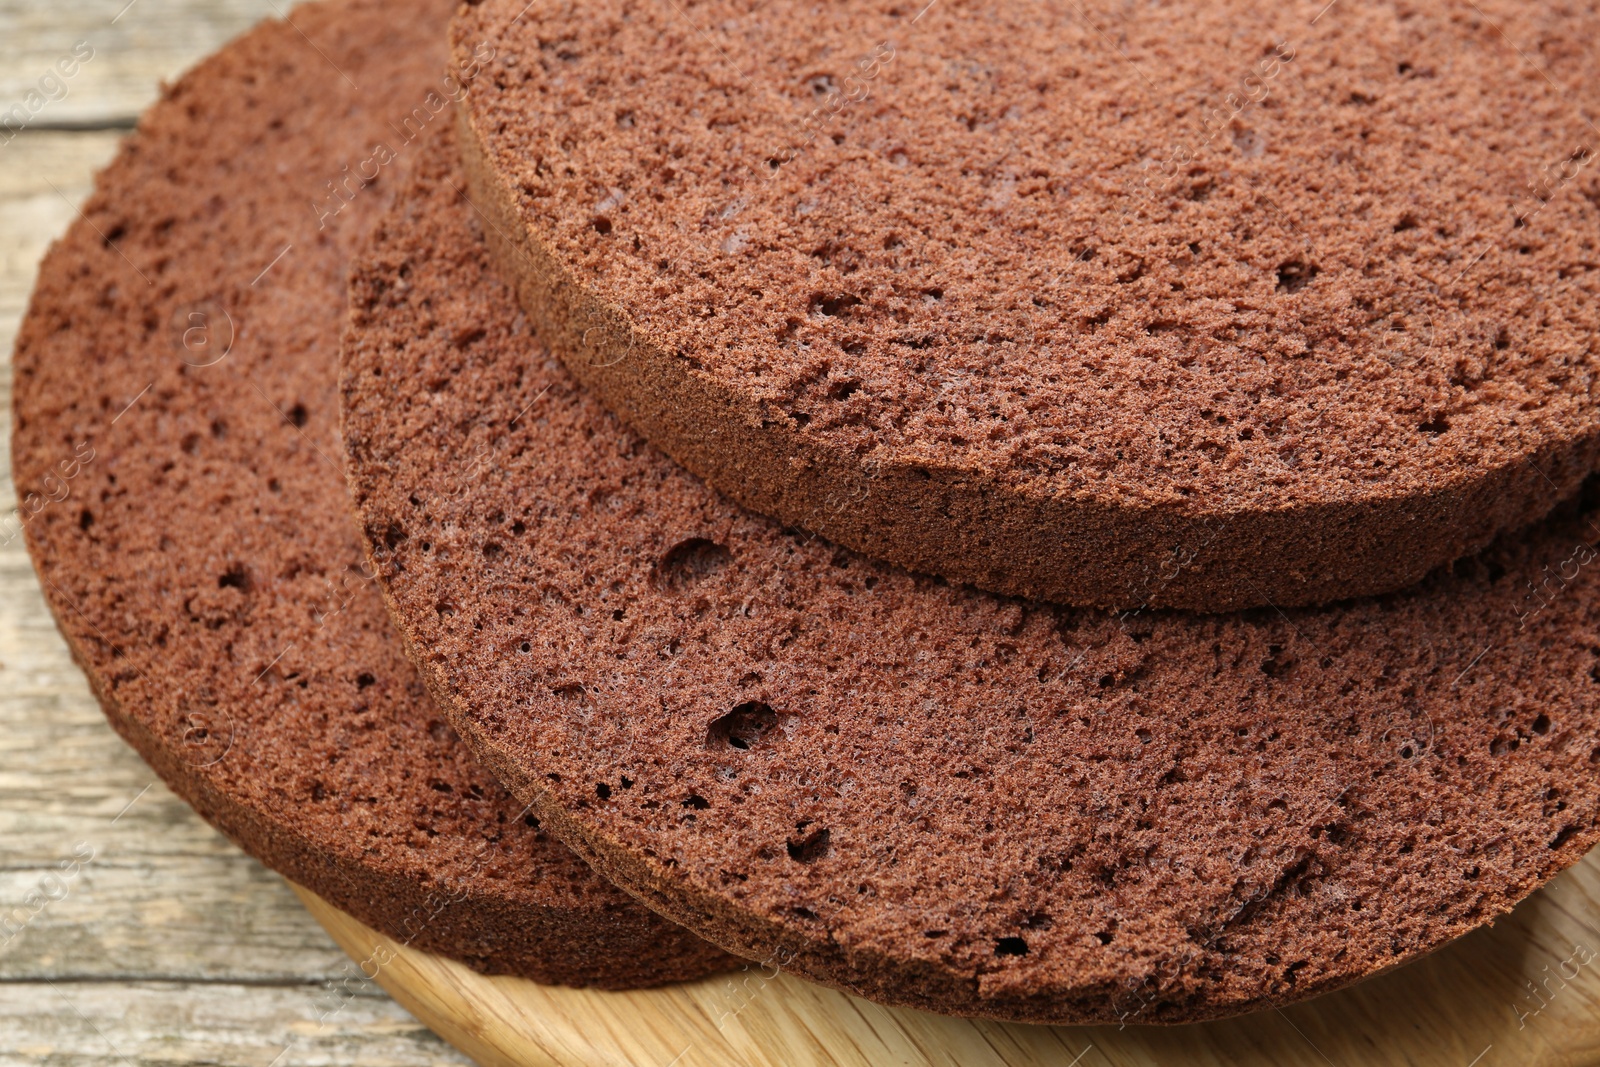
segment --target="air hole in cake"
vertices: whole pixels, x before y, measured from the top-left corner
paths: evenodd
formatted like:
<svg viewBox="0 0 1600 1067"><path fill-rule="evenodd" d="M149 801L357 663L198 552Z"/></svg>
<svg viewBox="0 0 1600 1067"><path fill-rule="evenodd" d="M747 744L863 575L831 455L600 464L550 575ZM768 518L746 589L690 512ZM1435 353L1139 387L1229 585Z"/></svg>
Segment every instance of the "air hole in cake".
<svg viewBox="0 0 1600 1067"><path fill-rule="evenodd" d="M813 863L827 856L831 850L831 834L827 828L819 828L798 837L791 837L786 843L786 850L790 858L797 862L807 864ZM803 832L807 824L801 823L799 829Z"/></svg>
<svg viewBox="0 0 1600 1067"><path fill-rule="evenodd" d="M1580 830L1580 827L1573 825L1567 825L1560 830L1548 844L1548 848L1553 849L1558 849Z"/></svg>
<svg viewBox="0 0 1600 1067"><path fill-rule="evenodd" d="M1094 935L1101 945L1104 946L1111 944L1114 938L1114 934L1108 930L1103 930L1098 932Z"/></svg>
<svg viewBox="0 0 1600 1067"><path fill-rule="evenodd" d="M1297 260L1282 263L1277 270L1277 289L1282 292L1293 294L1302 290L1312 281L1318 272L1318 268Z"/></svg>
<svg viewBox="0 0 1600 1067"><path fill-rule="evenodd" d="M88 509L82 509L78 519L78 525L81 531L87 531L94 525L94 518L92 512Z"/></svg>
<svg viewBox="0 0 1600 1067"><path fill-rule="evenodd" d="M822 294L816 294L811 297L810 304L810 314L826 317L838 317L852 308L862 304L862 299L852 294L844 294L836 296L829 296Z"/></svg>
<svg viewBox="0 0 1600 1067"><path fill-rule="evenodd" d="M708 730L706 744L708 748L729 747L740 750L749 750L764 740L778 723L778 714L768 705L758 701L749 701L741 704L712 722Z"/></svg>
<svg viewBox="0 0 1600 1067"><path fill-rule="evenodd" d="M724 546L708 539L695 537L679 542L664 555L655 569L654 580L657 587L668 593L678 593L723 569L733 559L730 550Z"/></svg>
<svg viewBox="0 0 1600 1067"><path fill-rule="evenodd" d="M705 810L709 808L711 803L699 794L692 794L681 802L682 807L694 810Z"/></svg>
<svg viewBox="0 0 1600 1067"><path fill-rule="evenodd" d="M596 216L592 222L592 227L595 232L603 236L608 235L612 232L613 227L610 219L604 216Z"/></svg>
<svg viewBox="0 0 1600 1067"><path fill-rule="evenodd" d="M1447 418L1441 415L1432 418L1427 422L1418 427L1422 433L1432 435L1442 434L1450 429L1450 424Z"/></svg>
<svg viewBox="0 0 1600 1067"><path fill-rule="evenodd" d="M827 394L831 399L838 401L846 400L861 388L860 382L852 380L845 380L833 384L829 388Z"/></svg>
<svg viewBox="0 0 1600 1067"><path fill-rule="evenodd" d="M298 402L291 407L287 413L287 417L291 424L297 428L303 428L307 423L309 417L307 409L303 403Z"/></svg>
<svg viewBox="0 0 1600 1067"><path fill-rule="evenodd" d="M391 522L380 532L369 528L368 533L369 539L376 543L382 543L391 553L407 536L403 529L397 523Z"/></svg>
<svg viewBox="0 0 1600 1067"><path fill-rule="evenodd" d="M375 676L367 672L363 672L357 675L356 682L358 690L363 690L375 684Z"/></svg>
<svg viewBox="0 0 1600 1067"><path fill-rule="evenodd" d="M429 787L438 792L448 794L453 794L454 790L451 785L441 780L434 780L429 782Z"/></svg>
<svg viewBox="0 0 1600 1067"><path fill-rule="evenodd" d="M1269 658L1260 665L1261 672L1274 679L1285 676L1294 666L1297 660L1291 655L1284 655L1282 646L1272 645L1269 649Z"/></svg>
<svg viewBox="0 0 1600 1067"><path fill-rule="evenodd" d="M1053 918L1046 912L1036 912L1026 917L1021 923L1022 929L1033 930L1049 930L1053 925Z"/></svg>
<svg viewBox="0 0 1600 1067"><path fill-rule="evenodd" d="M995 944L995 953L996 957L1023 956L1028 953L1028 946L1024 939L1017 937L1004 937L997 940Z"/></svg>
<svg viewBox="0 0 1600 1067"><path fill-rule="evenodd" d="M947 936L948 930L936 929L924 931L924 938L937 939Z"/></svg>
<svg viewBox="0 0 1600 1067"><path fill-rule="evenodd" d="M251 584L247 570L243 564L234 564L223 574L218 579L218 588L235 588L243 592L250 592Z"/></svg>
<svg viewBox="0 0 1600 1067"><path fill-rule="evenodd" d="M1544 735L1549 732L1551 725L1551 720L1546 714L1540 713L1532 723L1532 728L1533 732L1540 735Z"/></svg>
<svg viewBox="0 0 1600 1067"><path fill-rule="evenodd" d="M595 789L597 796L602 800L609 800L611 796L611 787L606 783L602 782L596 784Z"/></svg>
<svg viewBox="0 0 1600 1067"><path fill-rule="evenodd" d="M482 554L486 559L493 560L500 558L504 551L502 546L496 542L486 542L482 548Z"/></svg>

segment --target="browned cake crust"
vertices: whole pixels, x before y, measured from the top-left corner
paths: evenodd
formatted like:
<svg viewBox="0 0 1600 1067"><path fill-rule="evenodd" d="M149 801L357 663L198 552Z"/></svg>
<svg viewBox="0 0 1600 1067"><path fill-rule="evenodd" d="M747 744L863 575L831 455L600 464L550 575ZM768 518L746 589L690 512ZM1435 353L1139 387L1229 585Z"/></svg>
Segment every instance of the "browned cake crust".
<svg viewBox="0 0 1600 1067"><path fill-rule="evenodd" d="M349 249L389 201L410 158L404 123L425 124L447 90L443 33L449 0L351 1L305 6L246 35L169 88L100 179L83 217L49 253L16 348L14 470L31 550L56 619L114 726L200 814L260 860L394 938L491 970L562 983L634 986L699 975L728 962L723 954L633 903L558 843L475 760L432 703L401 649L364 562L340 475L335 363ZM376 144L391 150L377 184L329 189L373 158Z"/></svg>
<svg viewBox="0 0 1600 1067"><path fill-rule="evenodd" d="M480 215L461 199L454 145L429 146L407 191L354 272L342 381L351 486L390 604L440 700L470 743L563 840L653 907L733 950L885 1002L964 1014L1050 1022L1195 1020L1303 998L1408 960L1500 915L1595 843L1600 783L1600 607L1593 564L1600 493L1406 593L1332 608L1206 616L1159 613L1114 616L975 593L880 565L737 508L629 432L542 350L489 267Z"/></svg>
<svg viewBox="0 0 1600 1067"><path fill-rule="evenodd" d="M489 240L544 337L573 373L645 437L746 506L890 562L1001 592L1104 607L1173 606L1202 610L1317 603L1400 588L1543 514L1593 467L1600 435L1593 409L1600 313L1600 175L1592 72L1600 17L1585 5L1342 2L1313 21L1317 7L1234 0L1180 4L899 2L486 0L464 8L454 27L458 53L489 39L498 53L464 109L470 188L494 223Z"/></svg>

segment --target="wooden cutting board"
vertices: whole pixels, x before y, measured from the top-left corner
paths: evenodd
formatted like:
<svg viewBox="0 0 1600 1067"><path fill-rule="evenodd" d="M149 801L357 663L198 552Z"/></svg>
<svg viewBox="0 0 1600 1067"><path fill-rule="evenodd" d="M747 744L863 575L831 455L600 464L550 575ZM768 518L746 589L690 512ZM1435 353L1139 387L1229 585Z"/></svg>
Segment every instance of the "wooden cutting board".
<svg viewBox="0 0 1600 1067"><path fill-rule="evenodd" d="M399 945L296 886L308 909L369 976L439 1035L483 1065L678 1067L924 1067L1147 1067L1186 1064L1244 1067L1348 1067L1395 1064L1422 1067L1577 1067L1600 1064L1600 856L1598 851L1521 905L1511 916L1411 965L1303 1004L1216 1023L1171 1027L1041 1027L952 1019L904 1009L890 1009L757 966L684 985L624 994L543 986L523 979L481 976L461 964Z"/></svg>

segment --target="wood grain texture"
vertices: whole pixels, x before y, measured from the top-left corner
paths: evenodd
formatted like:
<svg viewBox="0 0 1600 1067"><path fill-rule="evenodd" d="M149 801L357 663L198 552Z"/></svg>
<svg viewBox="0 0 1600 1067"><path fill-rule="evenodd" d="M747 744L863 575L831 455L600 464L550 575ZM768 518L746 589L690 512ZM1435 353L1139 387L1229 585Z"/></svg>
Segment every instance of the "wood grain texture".
<svg viewBox="0 0 1600 1067"><path fill-rule="evenodd" d="M146 105L155 98L161 80L170 79L222 43L261 19L290 9L291 0L111 0L0 0L0 126L33 130L131 125ZM27 118L23 124L11 109L22 104Z"/></svg>
<svg viewBox="0 0 1600 1067"><path fill-rule="evenodd" d="M467 1062L362 976L278 878L228 843L167 790L109 728L49 617L22 542L0 533L0 1067L175 1064L290 1065L332 1064L459 1065ZM93 40L97 55L36 123L14 137L0 131L0 467L0 511L15 506L9 471L11 347L40 256L66 226L139 110L157 95L157 85L272 10L263 0L138 0L114 26L109 22L126 1L0 0L0 114L76 39ZM98 128L83 133L48 128L74 124Z"/></svg>
<svg viewBox="0 0 1600 1067"><path fill-rule="evenodd" d="M1504 920L1408 967L1304 1004L1217 1023L1172 1027L1041 1027L965 1021L876 1005L753 965L743 971L659 990L620 993L552 988L513 978L487 978L451 961L402 947L297 887L308 908L355 960L401 1003L481 1064L583 1067L618 1064L664 1067L990 1067L1212 1065L1243 1067L1328 1067L1332 1065L1406 1064L1418 1067L1580 1067L1600 1062L1600 860L1592 854Z"/></svg>

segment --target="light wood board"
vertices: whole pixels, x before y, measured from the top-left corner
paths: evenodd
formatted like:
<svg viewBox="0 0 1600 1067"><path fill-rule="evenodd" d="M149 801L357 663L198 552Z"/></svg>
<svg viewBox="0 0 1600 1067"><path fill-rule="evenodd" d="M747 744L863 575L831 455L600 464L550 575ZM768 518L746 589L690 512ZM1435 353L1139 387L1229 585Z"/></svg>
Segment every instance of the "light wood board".
<svg viewBox="0 0 1600 1067"><path fill-rule="evenodd" d="M1593 854L1500 922L1406 967L1309 1002L1215 1023L1173 1027L1138 1026L1081 1028L1022 1026L951 1019L903 1009L889 1009L755 965L698 982L654 990L621 993L542 986L523 979L482 976L455 962L402 946L359 923L303 889L296 889L308 908L363 970L437 1033L482 1065L685 1067L1068 1067L1191 1065L1250 1067L1338 1067L1387 1064L1435 1067L1580 1067L1600 1062L1600 855Z"/></svg>

